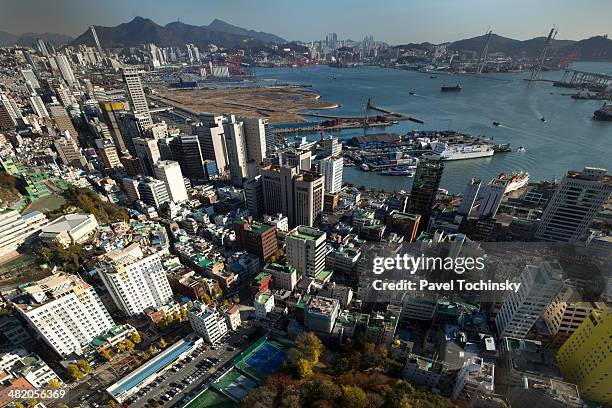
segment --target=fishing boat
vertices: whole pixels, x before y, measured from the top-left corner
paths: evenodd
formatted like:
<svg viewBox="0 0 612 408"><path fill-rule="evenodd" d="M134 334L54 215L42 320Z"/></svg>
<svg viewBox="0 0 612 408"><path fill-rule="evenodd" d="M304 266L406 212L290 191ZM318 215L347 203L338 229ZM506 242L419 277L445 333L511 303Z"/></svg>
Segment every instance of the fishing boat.
<svg viewBox="0 0 612 408"><path fill-rule="evenodd" d="M500 123L496 121L493 121L493 126L500 126Z"/></svg>
<svg viewBox="0 0 612 408"><path fill-rule="evenodd" d="M462 88L461 84L452 85L445 85L445 84L441 86L441 92L458 92L462 90Z"/></svg>

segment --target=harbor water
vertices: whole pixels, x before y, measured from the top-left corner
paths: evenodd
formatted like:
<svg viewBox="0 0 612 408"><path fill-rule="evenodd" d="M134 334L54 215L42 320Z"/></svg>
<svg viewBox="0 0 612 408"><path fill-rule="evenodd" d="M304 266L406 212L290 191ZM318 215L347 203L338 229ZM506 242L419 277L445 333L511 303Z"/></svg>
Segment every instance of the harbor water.
<svg viewBox="0 0 612 408"><path fill-rule="evenodd" d="M423 125L407 121L385 128L366 129L368 133L392 132L404 134L411 130L454 130L474 135L483 135L493 139L495 143L510 143L514 151L509 153L496 153L493 157L447 162L441 186L454 193L462 192L466 183L472 177L487 181L500 173L523 170L530 173L531 181L548 180L561 177L569 169L579 170L586 166L604 167L612 171L612 122L599 122L592 119L594 111L602 105L602 101L573 99L564 94L575 93L572 89L553 87L551 82L527 83L530 72L474 75L464 74L425 73L376 67L340 68L317 66L305 68L274 68L257 70L258 80L275 79L283 83L310 84L321 96L322 100L340 104L338 108L317 113L363 116L368 98L372 99L374 105L415 117L425 121ZM412 178L364 172L355 167L344 167L344 181L361 186L389 191L410 190ZM572 65L572 69L601 73L612 73L612 62L579 62ZM354 129L330 133L346 140L364 133L364 129ZM459 83L464 87L461 92L440 93L442 84L453 85ZM559 79L564 71L549 71L542 74L543 79L552 80ZM305 134L310 141L319 138L320 134ZM520 145L527 149L523 154L515 151ZM501 126L492 126L495 120Z"/></svg>

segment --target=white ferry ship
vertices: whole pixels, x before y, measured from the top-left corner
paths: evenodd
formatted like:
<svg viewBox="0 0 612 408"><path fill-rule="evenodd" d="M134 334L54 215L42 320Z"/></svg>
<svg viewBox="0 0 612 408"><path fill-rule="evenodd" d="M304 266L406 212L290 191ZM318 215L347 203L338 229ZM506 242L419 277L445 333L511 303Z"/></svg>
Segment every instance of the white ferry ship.
<svg viewBox="0 0 612 408"><path fill-rule="evenodd" d="M528 184L529 178L529 173L522 171L517 171L519 172L514 172L510 174L502 173L497 178L504 180L509 179L511 180L506 189L504 195L517 190L523 187Z"/></svg>
<svg viewBox="0 0 612 408"><path fill-rule="evenodd" d="M494 150L490 145L481 143L475 144L455 144L451 145L441 142L435 142L431 144L432 146L432 152L423 154L423 158L433 160L456 160L489 157L494 154Z"/></svg>

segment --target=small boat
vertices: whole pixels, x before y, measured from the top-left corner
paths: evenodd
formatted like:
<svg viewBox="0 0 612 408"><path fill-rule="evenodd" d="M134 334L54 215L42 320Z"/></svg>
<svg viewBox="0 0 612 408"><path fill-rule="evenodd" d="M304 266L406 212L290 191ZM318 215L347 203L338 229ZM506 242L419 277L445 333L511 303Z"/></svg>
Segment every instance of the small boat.
<svg viewBox="0 0 612 408"><path fill-rule="evenodd" d="M493 121L493 126L500 126L500 123L496 121Z"/></svg>
<svg viewBox="0 0 612 408"><path fill-rule="evenodd" d="M368 165L364 163L363 163L360 165L360 169L364 171L369 171L370 169Z"/></svg>
<svg viewBox="0 0 612 408"><path fill-rule="evenodd" d="M541 118L540 116L540 121L542 122L546 122L546 119L542 116Z"/></svg>
<svg viewBox="0 0 612 408"><path fill-rule="evenodd" d="M521 153L526 151L526 150L523 146L519 146L517 149L517 152Z"/></svg>
<svg viewBox="0 0 612 408"><path fill-rule="evenodd" d="M447 85L445 85L445 84L441 86L441 92L457 92L462 90L462 88L461 84L457 84L453 86Z"/></svg>
<svg viewBox="0 0 612 408"><path fill-rule="evenodd" d="M434 79L438 77L433 75L429 77L431 78L429 79Z"/></svg>
<svg viewBox="0 0 612 408"><path fill-rule="evenodd" d="M409 95L415 95L415 93L411 91L409 91Z"/></svg>

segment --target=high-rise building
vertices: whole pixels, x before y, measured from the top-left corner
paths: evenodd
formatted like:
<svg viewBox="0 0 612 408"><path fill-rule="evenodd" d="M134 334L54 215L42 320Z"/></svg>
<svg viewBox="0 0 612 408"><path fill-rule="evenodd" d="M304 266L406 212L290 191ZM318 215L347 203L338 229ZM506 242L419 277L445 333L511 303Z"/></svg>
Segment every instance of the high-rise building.
<svg viewBox="0 0 612 408"><path fill-rule="evenodd" d="M143 202L156 208L157 208L163 203L171 201L166 185L164 181L155 179L150 177L148 177L138 183L138 191L140 198Z"/></svg>
<svg viewBox="0 0 612 408"><path fill-rule="evenodd" d="M242 117L238 119L243 122L243 128L245 135L247 150L247 160L254 160L258 165L262 163L266 156L266 151L267 147L266 142L266 123L267 119L261 118L250 118Z"/></svg>
<svg viewBox="0 0 612 408"><path fill-rule="evenodd" d="M194 133L198 135L203 160L210 160L215 162L218 174L224 174L227 172L228 162L227 152L223 127L222 125L218 125L215 119L216 118L224 119L222 116L215 116L206 123L213 122L213 126L207 124L203 124L195 126Z"/></svg>
<svg viewBox="0 0 612 408"><path fill-rule="evenodd" d="M245 181L244 185L246 206L251 216L259 218L264 214L265 210L263 190L262 181L262 176L257 176L252 179Z"/></svg>
<svg viewBox="0 0 612 408"><path fill-rule="evenodd" d="M145 127L153 124L148 105L142 84L139 69L132 67L125 67L122 69L123 79L127 88L127 92L131 103L131 107L133 112L142 116L142 122Z"/></svg>
<svg viewBox="0 0 612 408"><path fill-rule="evenodd" d="M111 140L105 139L97 139L96 144L98 149L98 153L100 156L106 168L110 168L111 169L121 167L122 165L118 155L115 147Z"/></svg>
<svg viewBox="0 0 612 408"><path fill-rule="evenodd" d="M490 218L494 218L499 208L510 180L508 179L503 179L495 178L489 183L485 189L483 197L480 204L478 215L480 219Z"/></svg>
<svg viewBox="0 0 612 408"><path fill-rule="evenodd" d="M294 266L298 273L304 276L313 278L325 268L326 246L326 233L314 228L302 226L298 226L287 234L286 239L286 255L288 263Z"/></svg>
<svg viewBox="0 0 612 408"><path fill-rule="evenodd" d="M16 249L27 240L39 232L48 222L46 216L40 212L35 211L22 215L17 211L9 209L2 209L0 212L0 257Z"/></svg>
<svg viewBox="0 0 612 408"><path fill-rule="evenodd" d="M323 139L323 157L336 157L341 155L342 149L342 144L339 139L331 136L329 136Z"/></svg>
<svg viewBox="0 0 612 408"><path fill-rule="evenodd" d="M320 169L322 174L324 178L324 187L326 192L333 194L341 190L342 186L343 166L343 157L326 157L320 161Z"/></svg>
<svg viewBox="0 0 612 408"><path fill-rule="evenodd" d="M74 86L77 82L76 78L73 71L70 63L65 55L61 54L58 54L54 56L56 63L62 77L66 83L70 86Z"/></svg>
<svg viewBox="0 0 612 408"><path fill-rule="evenodd" d="M606 174L606 169L585 167L583 171L569 171L562 180L548 204L536 229L535 238L541 241L553 241L573 243L586 240L589 227L593 219L609 197L612 192L612 177Z"/></svg>
<svg viewBox="0 0 612 408"><path fill-rule="evenodd" d="M240 249L244 250L258 256L261 262L267 261L278 249L276 234L276 229L274 226L253 221L249 219L238 219L234 221L234 229L236 233L236 239Z"/></svg>
<svg viewBox="0 0 612 408"><path fill-rule="evenodd" d="M94 41L94 45L95 45L97 50L100 54L101 57L104 56L104 53L99 40L94 26L90 26L90 30L92 37Z"/></svg>
<svg viewBox="0 0 612 408"><path fill-rule="evenodd" d="M11 129L15 128L17 124L17 119L20 115L15 111L14 106L14 101L12 101L10 97L5 94L0 93L0 130Z"/></svg>
<svg viewBox="0 0 612 408"><path fill-rule="evenodd" d="M528 265L519 277L520 286L517 291L512 291L505 300L495 320L497 331L500 337L513 337L521 340L526 337L533 325L563 288L562 268L556 263L545 262L539 265Z"/></svg>
<svg viewBox="0 0 612 408"><path fill-rule="evenodd" d="M141 160L142 166L145 170L147 175L154 176L154 170L153 166L160 158L160 154L157 142L158 141L154 139L134 138L132 141L134 146L136 158L137 157Z"/></svg>
<svg viewBox="0 0 612 408"><path fill-rule="evenodd" d="M113 327L114 323L94 289L75 275L57 273L19 289L22 295L12 300L16 310L53 351L65 358L74 352L80 353L95 338Z"/></svg>
<svg viewBox="0 0 612 408"><path fill-rule="evenodd" d="M48 104L48 110L58 129L60 133L65 133L67 130L73 138L78 137L78 134L69 115L68 114L65 107L59 104Z"/></svg>
<svg viewBox="0 0 612 408"><path fill-rule="evenodd" d="M105 259L98 270L101 278L117 306L129 316L139 314L149 307L158 308L168 303L172 298L172 291L158 253L146 254L138 243L133 243L125 248L112 251L105 255Z"/></svg>
<svg viewBox="0 0 612 408"><path fill-rule="evenodd" d="M45 105L40 97L36 94L32 94L29 99L30 103L30 105L35 114L39 116L42 119L49 118L49 114L47 110Z"/></svg>
<svg viewBox="0 0 612 408"><path fill-rule="evenodd" d="M158 161L154 166L155 177L165 183L168 192L171 200L176 203L182 202L188 200L188 196L183 179L183 175L179 163L175 161Z"/></svg>
<svg viewBox="0 0 612 408"><path fill-rule="evenodd" d="M594 310L562 346L557 355L557 364L565 379L577 385L581 393L585 398L607 406L612 405L612 380L611 376L612 356L610 340L612 335L612 312L608 310Z"/></svg>
<svg viewBox="0 0 612 408"><path fill-rule="evenodd" d="M230 179L233 185L241 187L247 175L247 164L246 141L242 122L236 122L232 114L227 123L226 122L223 126L225 137L225 142L227 151L228 163L230 174Z"/></svg>
<svg viewBox="0 0 612 408"><path fill-rule="evenodd" d="M65 108L69 107L73 102L73 97L70 90L66 87L65 87L63 82L59 80L53 80L50 85L54 92L57 98L60 102Z"/></svg>
<svg viewBox="0 0 612 408"><path fill-rule="evenodd" d="M290 149L282 153L282 158L281 163L286 166L290 167L295 168L299 171L302 170L307 171L311 171L311 161L312 155L310 150Z"/></svg>
<svg viewBox="0 0 612 408"><path fill-rule="evenodd" d="M181 135L169 141L169 145L173 159L179 163L183 176L189 178L194 184L208 180L208 176L205 163L202 154L199 137L195 135Z"/></svg>
<svg viewBox="0 0 612 408"><path fill-rule="evenodd" d="M35 90L40 89L40 84L33 70L31 69L24 69L26 70L21 70L22 75L27 84L30 86L31 90Z"/></svg>
<svg viewBox="0 0 612 408"><path fill-rule="evenodd" d="M294 211L293 226L300 225L312 226L320 222L321 216L323 211L324 181L323 176L317 173L308 171L303 171L293 178L293 191Z"/></svg>
<svg viewBox="0 0 612 408"><path fill-rule="evenodd" d="M265 214L282 214L286 216L291 220L294 216L293 185L293 178L297 172L294 168L279 166L268 166L262 170L262 183L264 200Z"/></svg>
<svg viewBox="0 0 612 408"><path fill-rule="evenodd" d="M421 227L427 228L432 211L432 207L435 200L443 173L444 165L444 161L422 160L418 164L411 191L409 205L409 211L421 215Z"/></svg>
<svg viewBox="0 0 612 408"><path fill-rule="evenodd" d="M126 151L128 145L124 139L119 125L120 115L125 112L125 104L122 102L100 102L99 104L102 114L102 118L108 127L111 134L111 136L116 147L120 152Z"/></svg>
<svg viewBox="0 0 612 408"><path fill-rule="evenodd" d="M460 206L458 212L460 215L469 216L479 192L481 184L481 180L471 179L467 184L462 197Z"/></svg>
<svg viewBox="0 0 612 408"><path fill-rule="evenodd" d="M65 165L70 166L77 167L85 169L87 165L87 161L82 154L80 149L75 140L67 134L60 138L61 139L56 139L53 143L54 147L57 152L59 157Z"/></svg>

